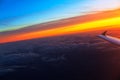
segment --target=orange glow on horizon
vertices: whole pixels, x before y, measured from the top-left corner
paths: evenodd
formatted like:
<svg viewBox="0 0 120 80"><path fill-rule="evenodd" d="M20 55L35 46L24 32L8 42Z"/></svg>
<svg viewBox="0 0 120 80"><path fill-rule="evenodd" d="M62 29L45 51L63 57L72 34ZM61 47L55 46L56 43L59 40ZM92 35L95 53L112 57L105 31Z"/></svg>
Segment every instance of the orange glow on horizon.
<svg viewBox="0 0 120 80"><path fill-rule="evenodd" d="M75 33L82 32L86 30L94 29L95 28L99 28L103 27L108 26L120 25L120 17L113 17L115 18L111 18L100 20L94 21L83 23L78 24L69 26L54 28L55 29L51 29L40 31L34 32L21 34L9 36L7 37L3 37L1 40L0 38L0 43L12 42L17 41L30 39L39 38L47 37L61 35Z"/></svg>
<svg viewBox="0 0 120 80"><path fill-rule="evenodd" d="M39 38L48 37L62 35L75 33L84 32L88 30L94 30L103 28L107 28L107 26L113 26L118 25L116 26L120 25L120 9L116 9L116 10L107 11L94 14L90 14L83 16L75 18L75 21L72 22L74 23L68 22L66 26L66 24L62 24L63 22L60 23L58 20L59 24L58 25L54 24L55 27L50 29L42 30L33 31L32 33L32 31L28 33L26 32L21 34L17 34L15 33L14 35L6 36L0 36L0 43L4 43L17 41L30 39ZM71 20L72 19L67 19L67 21ZM51 26L50 24L49 26Z"/></svg>

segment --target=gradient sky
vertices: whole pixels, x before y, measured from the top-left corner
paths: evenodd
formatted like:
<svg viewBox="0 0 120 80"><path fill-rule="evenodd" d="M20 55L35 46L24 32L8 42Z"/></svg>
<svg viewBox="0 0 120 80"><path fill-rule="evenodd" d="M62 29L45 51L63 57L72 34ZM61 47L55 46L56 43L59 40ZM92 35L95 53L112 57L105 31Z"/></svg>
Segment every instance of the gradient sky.
<svg viewBox="0 0 120 80"><path fill-rule="evenodd" d="M104 28L104 29L111 28L120 28L120 0L18 0L1 0L0 3L0 11L1 9L0 18L0 43L14 42L17 41L26 40L30 39L47 37L63 35L77 33L81 32L85 32L87 30L94 30Z"/></svg>
<svg viewBox="0 0 120 80"><path fill-rule="evenodd" d="M74 16L85 15L89 13L97 12L111 9L120 8L120 0L0 0L0 31L11 30L20 28L35 24L51 21L60 19L72 17Z"/></svg>

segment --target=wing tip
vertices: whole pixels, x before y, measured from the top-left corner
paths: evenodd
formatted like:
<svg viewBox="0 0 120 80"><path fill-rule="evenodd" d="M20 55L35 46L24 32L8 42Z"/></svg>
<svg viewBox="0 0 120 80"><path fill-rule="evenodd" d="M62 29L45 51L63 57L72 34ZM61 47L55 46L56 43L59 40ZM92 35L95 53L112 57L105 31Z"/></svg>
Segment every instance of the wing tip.
<svg viewBox="0 0 120 80"><path fill-rule="evenodd" d="M105 36L106 36L106 35L108 31L105 31L101 34Z"/></svg>

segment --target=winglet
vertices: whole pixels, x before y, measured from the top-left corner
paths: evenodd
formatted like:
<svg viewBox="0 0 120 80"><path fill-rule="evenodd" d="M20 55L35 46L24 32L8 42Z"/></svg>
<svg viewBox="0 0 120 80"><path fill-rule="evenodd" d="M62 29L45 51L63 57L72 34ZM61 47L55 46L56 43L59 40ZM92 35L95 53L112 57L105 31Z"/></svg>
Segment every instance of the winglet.
<svg viewBox="0 0 120 80"><path fill-rule="evenodd" d="M107 31L105 31L101 34L105 36L106 36Z"/></svg>

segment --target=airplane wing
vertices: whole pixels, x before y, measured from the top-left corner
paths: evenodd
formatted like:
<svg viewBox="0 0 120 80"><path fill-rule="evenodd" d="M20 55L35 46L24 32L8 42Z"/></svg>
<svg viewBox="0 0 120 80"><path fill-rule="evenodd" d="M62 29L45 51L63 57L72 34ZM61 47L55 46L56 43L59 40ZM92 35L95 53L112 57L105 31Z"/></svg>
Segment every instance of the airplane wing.
<svg viewBox="0 0 120 80"><path fill-rule="evenodd" d="M97 36L109 42L120 46L120 38L113 37L106 34L108 32L106 31L104 32L100 35Z"/></svg>

